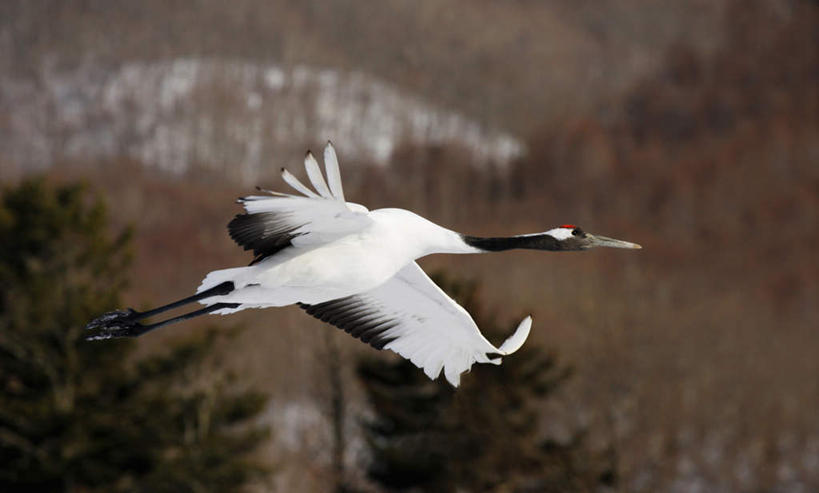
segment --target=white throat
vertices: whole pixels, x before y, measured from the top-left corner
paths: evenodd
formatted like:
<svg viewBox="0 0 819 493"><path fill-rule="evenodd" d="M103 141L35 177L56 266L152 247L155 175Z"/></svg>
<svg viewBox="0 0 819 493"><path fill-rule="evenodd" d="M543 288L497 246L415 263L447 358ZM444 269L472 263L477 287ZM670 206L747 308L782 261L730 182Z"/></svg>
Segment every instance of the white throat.
<svg viewBox="0 0 819 493"><path fill-rule="evenodd" d="M545 232L547 234L551 236L560 241L562 241L572 237L573 228L558 227Z"/></svg>

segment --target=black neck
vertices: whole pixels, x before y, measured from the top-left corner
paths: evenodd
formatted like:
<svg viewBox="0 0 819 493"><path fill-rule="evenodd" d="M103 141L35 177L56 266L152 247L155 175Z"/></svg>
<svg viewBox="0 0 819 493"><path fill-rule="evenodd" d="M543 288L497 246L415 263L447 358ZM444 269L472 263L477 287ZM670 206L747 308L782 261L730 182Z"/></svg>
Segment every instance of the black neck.
<svg viewBox="0 0 819 493"><path fill-rule="evenodd" d="M558 251L564 249L560 242L553 237L547 234L538 234L536 235L531 235L507 237L493 237L487 238L462 235L464 242L471 246L485 251L492 252L503 251L513 249L524 249L547 250Z"/></svg>

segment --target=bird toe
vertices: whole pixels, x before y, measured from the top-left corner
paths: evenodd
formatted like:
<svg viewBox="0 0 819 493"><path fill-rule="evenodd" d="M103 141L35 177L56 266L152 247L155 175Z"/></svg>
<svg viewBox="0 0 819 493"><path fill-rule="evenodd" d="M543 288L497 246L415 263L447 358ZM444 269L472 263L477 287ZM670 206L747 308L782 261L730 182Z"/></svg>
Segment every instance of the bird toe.
<svg viewBox="0 0 819 493"><path fill-rule="evenodd" d="M123 323L131 320L135 320L136 311L131 308L124 310L116 310L107 312L93 320L86 325L86 330L91 330L103 328Z"/></svg>
<svg viewBox="0 0 819 493"><path fill-rule="evenodd" d="M137 321L138 312L130 308L125 310L117 310L105 313L87 324L86 330L95 330L99 332L86 338L89 341L110 339L124 337L136 337L144 331L144 326Z"/></svg>
<svg viewBox="0 0 819 493"><path fill-rule="evenodd" d="M129 337L135 337L144 332L144 326L136 321L126 321L104 326L99 328L99 332L85 339L89 341L103 340L116 338Z"/></svg>

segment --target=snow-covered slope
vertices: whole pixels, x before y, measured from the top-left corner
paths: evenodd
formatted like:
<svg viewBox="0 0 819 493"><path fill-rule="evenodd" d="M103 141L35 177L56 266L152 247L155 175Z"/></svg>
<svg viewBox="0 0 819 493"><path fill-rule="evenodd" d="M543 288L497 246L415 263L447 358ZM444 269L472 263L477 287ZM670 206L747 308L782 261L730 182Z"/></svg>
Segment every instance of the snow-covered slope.
<svg viewBox="0 0 819 493"><path fill-rule="evenodd" d="M202 167L219 171L241 182L252 182L301 156L306 145L318 145L327 139L334 140L348 163L358 160L386 163L394 148L401 143L422 144L456 143L472 151L477 164L491 162L503 164L523 153L523 144L513 136L486 128L455 113L441 109L370 76L302 66L286 67L220 60L181 59L172 61L127 63L114 68L89 65L71 70L44 69L39 76L29 80L0 75L0 151L4 162L23 169L43 168L62 160L95 160L123 156L179 174Z"/></svg>

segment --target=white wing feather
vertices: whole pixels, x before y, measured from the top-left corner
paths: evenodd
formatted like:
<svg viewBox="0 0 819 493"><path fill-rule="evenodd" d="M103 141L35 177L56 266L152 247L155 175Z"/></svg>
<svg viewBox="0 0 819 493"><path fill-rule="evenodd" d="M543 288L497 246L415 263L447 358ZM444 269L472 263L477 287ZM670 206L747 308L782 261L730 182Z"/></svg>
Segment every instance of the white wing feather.
<svg viewBox="0 0 819 493"><path fill-rule="evenodd" d="M341 180L335 153L330 151L332 162L328 166L328 175L335 184L331 193L312 154L308 153L305 159L305 168L312 184L316 187L317 193L310 189L284 168L281 174L285 182L302 195L295 195L272 192L265 196L255 195L239 199L248 214L235 217L229 226L231 237L247 249L252 249L259 258L275 253L287 245L306 245L329 241L361 230L372 222L368 215L368 210L362 205L344 202L341 190Z"/></svg>
<svg viewBox="0 0 819 493"><path fill-rule="evenodd" d="M328 184L331 192L336 199L343 201L345 200L343 190L337 158L334 148L331 142L328 143L324 151L324 160Z"/></svg>
<svg viewBox="0 0 819 493"><path fill-rule="evenodd" d="M318 193L323 197L329 199L333 198L321 173L319 166L311 152L308 151L305 157L304 163L309 179Z"/></svg>
<svg viewBox="0 0 819 493"><path fill-rule="evenodd" d="M297 191L308 197L313 198L320 198L320 196L311 190L303 184L293 175L290 172L283 168L282 171L282 177L284 181ZM275 192L270 192L268 193L275 194Z"/></svg>
<svg viewBox="0 0 819 493"><path fill-rule="evenodd" d="M379 287L363 293L317 305L303 306L311 315L335 325L377 347L394 351L421 368L429 378L436 379L443 370L446 379L454 386L459 386L461 374L469 370L475 362L500 364L499 355L511 354L522 346L531 328L531 317L526 317L514 333L498 349L484 337L467 311L459 305L436 285L430 279L416 263L412 262Z"/></svg>
<svg viewBox="0 0 819 493"><path fill-rule="evenodd" d="M272 218L284 222L288 225L287 232L295 237L290 241L295 245L305 245L328 241L360 230L370 224L372 220L368 217L366 208L358 204L346 203L338 201L295 196L278 197L250 196L241 200L248 214L261 214L268 213L273 214Z"/></svg>

